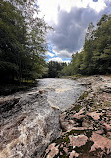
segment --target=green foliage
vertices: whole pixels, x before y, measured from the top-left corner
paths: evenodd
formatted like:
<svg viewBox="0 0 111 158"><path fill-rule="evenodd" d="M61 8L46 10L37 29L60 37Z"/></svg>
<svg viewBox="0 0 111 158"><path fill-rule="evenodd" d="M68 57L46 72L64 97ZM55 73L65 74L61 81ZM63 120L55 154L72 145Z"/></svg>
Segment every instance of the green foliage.
<svg viewBox="0 0 111 158"><path fill-rule="evenodd" d="M48 64L48 72L47 77L51 78L60 77L61 77L62 74L61 73L62 69L66 66L66 63L61 63L53 61L50 61Z"/></svg>
<svg viewBox="0 0 111 158"><path fill-rule="evenodd" d="M38 12L37 7L33 6L34 2L32 1L25 0L21 1L17 0L9 1L1 0L0 3L0 72L1 76L0 81L5 82L10 81L8 82L12 82L16 79L21 82L22 79L34 79L40 77L44 74L46 70L45 69L46 64L44 58L44 52L46 51L46 47L43 47L46 45L45 38L45 34L48 27L44 21L44 20L37 17L36 15L35 19L33 16L36 10L37 14Z"/></svg>
<svg viewBox="0 0 111 158"><path fill-rule="evenodd" d="M85 39L85 43L83 49L83 51L79 53L78 52L72 56L72 60L70 65L69 66L72 72L71 75L78 74L86 75L103 74L111 74L111 15L103 15L102 17L95 28L94 29L94 25L91 23L88 28ZM67 67L66 69L68 69Z"/></svg>

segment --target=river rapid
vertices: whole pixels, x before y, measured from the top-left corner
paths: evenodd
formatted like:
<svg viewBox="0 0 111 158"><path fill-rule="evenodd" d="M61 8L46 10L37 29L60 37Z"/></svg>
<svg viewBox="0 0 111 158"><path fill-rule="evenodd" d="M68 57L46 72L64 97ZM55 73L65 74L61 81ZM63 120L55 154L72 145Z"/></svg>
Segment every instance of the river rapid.
<svg viewBox="0 0 111 158"><path fill-rule="evenodd" d="M43 91L48 93L46 93L47 97L47 100L50 106L53 107L54 107L60 110L60 111L64 111L71 107L81 95L82 93L85 89L85 87L81 86L77 81L69 79L50 78L46 78L48 79L40 79L38 85L38 90L43 90Z"/></svg>
<svg viewBox="0 0 111 158"><path fill-rule="evenodd" d="M14 158L40 158L49 143L50 143L55 139L60 136L61 130L59 121L59 117L60 113L66 110L72 106L80 96L83 92L85 89L85 87L81 86L81 84L74 80L68 79L48 78L46 79L40 79L39 78L37 87L35 87L29 91L20 93L20 92L10 96L0 98L0 123L1 127L0 138L0 158L9 158L7 157Z"/></svg>

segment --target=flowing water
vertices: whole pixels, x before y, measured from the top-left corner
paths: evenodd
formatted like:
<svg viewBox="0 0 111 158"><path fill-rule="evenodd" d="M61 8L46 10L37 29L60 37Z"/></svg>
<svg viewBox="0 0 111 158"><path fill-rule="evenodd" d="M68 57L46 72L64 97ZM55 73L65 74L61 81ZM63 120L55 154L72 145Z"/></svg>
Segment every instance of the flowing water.
<svg viewBox="0 0 111 158"><path fill-rule="evenodd" d="M37 87L35 87L29 91L24 93L19 93L9 96L2 98L3 97L0 98L3 103L0 107L1 112L0 115L1 135L0 144L3 149L2 153L0 153L0 158L5 158L9 157L14 158L17 156L20 158L24 157L25 158L38 158L41 156L48 144L61 135L60 134L61 128L60 130L59 116L62 111L66 110L72 106L82 93L85 89L86 88L82 86L76 81L68 79L56 79L58 78L52 79L48 78L46 79L40 79ZM15 97L19 98L17 102L13 101ZM5 156L4 153L7 153L8 156ZM16 138L16 143L15 141ZM12 146L13 143L13 148Z"/></svg>
<svg viewBox="0 0 111 158"><path fill-rule="evenodd" d="M69 79L62 79L54 78L56 79L50 78L46 78L48 79L40 79L39 82L38 89L41 90L46 91L47 93L47 98L48 102L51 107L55 107L59 109L61 111L67 110L67 109L71 107L71 105L75 103L75 102L80 96L85 89L85 87L81 86L77 81Z"/></svg>

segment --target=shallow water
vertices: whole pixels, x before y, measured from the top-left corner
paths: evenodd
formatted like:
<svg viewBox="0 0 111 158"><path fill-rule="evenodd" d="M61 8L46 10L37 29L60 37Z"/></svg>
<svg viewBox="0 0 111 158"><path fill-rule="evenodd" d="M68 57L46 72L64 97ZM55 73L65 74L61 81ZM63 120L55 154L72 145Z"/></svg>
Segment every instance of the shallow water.
<svg viewBox="0 0 111 158"><path fill-rule="evenodd" d="M48 103L49 103L51 107L55 107L59 109L61 111L62 111L66 110L72 106L80 96L85 89L85 87L81 86L77 81L69 79L50 78L46 78L48 79L41 79L39 80L38 89L41 90L46 91L47 93L47 97Z"/></svg>
<svg viewBox="0 0 111 158"><path fill-rule="evenodd" d="M73 80L67 79L56 79L58 78L52 79L49 78L45 79L40 79L37 86L25 93L19 93L1 99L5 100L9 99L10 103L12 105L11 109L5 109L5 110L0 116L0 122L3 136L2 145L3 146L4 146L4 142L9 144L10 148L6 145L4 150L9 153L8 158L9 157L15 158L15 154L18 153L18 158L40 158L49 143L60 136L61 131L59 119L59 116L62 111L66 110L72 106L82 93L85 89L86 88L82 86L77 82ZM15 96L20 97L19 102L13 106L13 105L10 100L14 98ZM14 134L17 138L18 141L16 145L15 140L10 137L10 132L8 131L15 131ZM24 117L22 116L25 116L23 120L22 119L20 123L17 121ZM16 130L18 130L19 134L20 135L16 135ZM44 93L40 94L40 89ZM13 147L12 149L12 146L13 143L15 143ZM6 105L7 107L6 103L2 106ZM5 137L6 139L7 137L7 142L6 141ZM10 140L10 144L8 141L9 140ZM3 157L3 158L7 158L7 157Z"/></svg>

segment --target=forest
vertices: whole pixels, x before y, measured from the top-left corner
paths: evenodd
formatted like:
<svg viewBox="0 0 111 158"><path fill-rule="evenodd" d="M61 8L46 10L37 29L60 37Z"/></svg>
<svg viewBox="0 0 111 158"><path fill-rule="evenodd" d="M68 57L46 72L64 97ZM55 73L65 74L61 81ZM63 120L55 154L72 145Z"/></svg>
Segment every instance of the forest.
<svg viewBox="0 0 111 158"><path fill-rule="evenodd" d="M76 52L76 53L72 55L72 58L71 63L62 70L62 75L67 76L80 74L78 75L94 75L101 74L99 75L107 74L111 74L111 15L103 15L95 27L92 22L90 23L86 33L84 46L81 52Z"/></svg>
<svg viewBox="0 0 111 158"><path fill-rule="evenodd" d="M90 23L86 33L85 40L83 48L81 52L77 52L72 55L72 59L70 63L71 64L61 63L53 61L46 63L45 57L45 53L48 49L47 43L45 37L46 39L46 34L51 28L45 23L44 19L38 18L38 16L34 17L35 13L38 15L39 10L37 5L33 1L17 0L12 0L8 1L2 0L0 2L0 77L0 86L10 84L20 85L25 82L31 82L38 78L47 77L58 77L76 75L84 75L107 74L111 74L111 15L103 15L95 27L92 22Z"/></svg>
<svg viewBox="0 0 111 158"><path fill-rule="evenodd" d="M45 35L47 31L48 27L44 20L45 19L41 19L37 17L39 16L34 17L35 11L37 15L38 13L38 7L35 5L34 7L34 1L23 1L25 0L19 1L20 0L7 1L1 0L0 3L0 75L1 73L0 82L14 82L15 80L21 83L23 79L27 80L31 79L32 80L36 78L40 77L45 73L45 69L46 65L44 58L44 54L47 49L47 47L45 39Z"/></svg>

